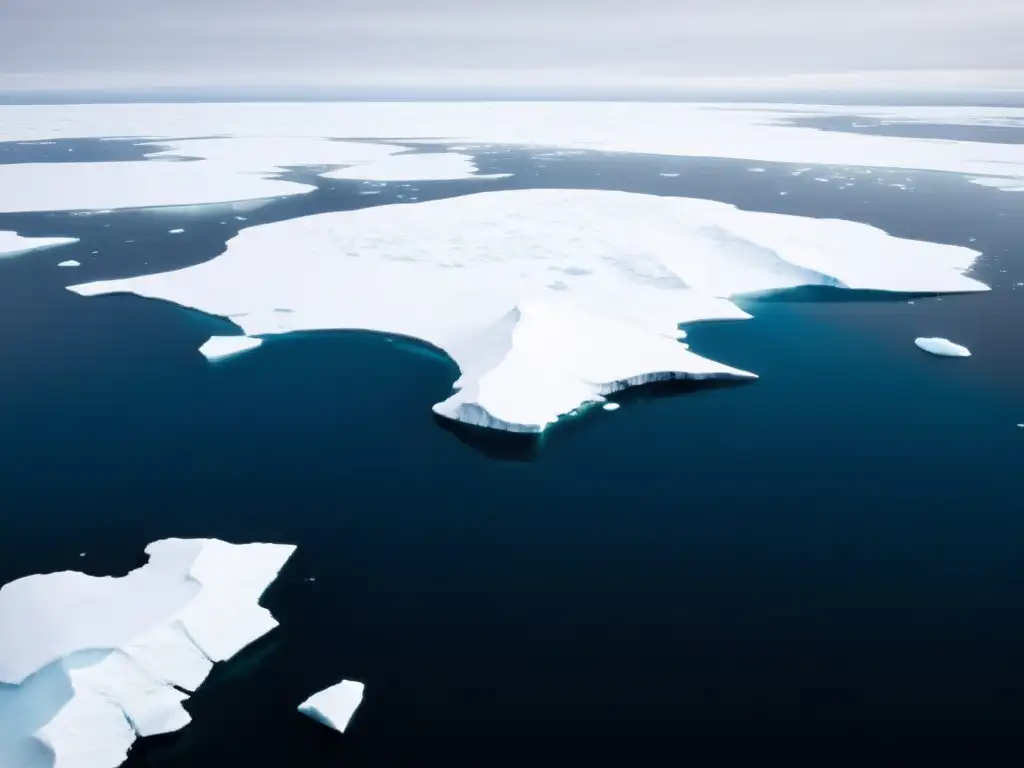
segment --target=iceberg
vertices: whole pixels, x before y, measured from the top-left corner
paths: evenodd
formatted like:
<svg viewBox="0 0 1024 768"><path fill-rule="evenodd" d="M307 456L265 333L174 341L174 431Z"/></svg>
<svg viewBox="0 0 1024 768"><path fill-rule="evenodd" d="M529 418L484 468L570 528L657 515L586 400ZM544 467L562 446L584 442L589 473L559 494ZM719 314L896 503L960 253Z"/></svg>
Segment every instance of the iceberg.
<svg viewBox="0 0 1024 768"><path fill-rule="evenodd" d="M614 411L620 409L620 404L613 402L609 402L602 406L603 410L608 411Z"/></svg>
<svg viewBox="0 0 1024 768"><path fill-rule="evenodd" d="M343 733L346 729L362 700L365 686L359 682L345 680L338 684L313 695L298 707L299 712L328 727Z"/></svg>
<svg viewBox="0 0 1024 768"><path fill-rule="evenodd" d="M78 242L78 238L45 238L23 237L14 232L0 230L0 258L18 256L32 251L51 248L59 246Z"/></svg>
<svg viewBox="0 0 1024 768"><path fill-rule="evenodd" d="M83 297L122 292L168 301L233 321L248 337L321 329L371 330L420 340L446 353L461 369L453 396L434 407L438 415L476 425L534 433L583 405L630 386L668 379L750 379L755 374L705 359L681 344L680 323L749 318L730 298L742 295L808 285L900 292L984 292L988 287L964 274L979 254L972 249L900 239L864 224L748 211L712 201L607 191L536 189L486 192L436 201L321 214L248 228L230 240L224 253L199 265L159 274L69 286Z"/></svg>
<svg viewBox="0 0 1024 768"><path fill-rule="evenodd" d="M506 178L512 174L479 175L473 156L455 153L440 153L418 154L402 153L375 161L321 174L324 178L378 181L427 181L473 179L491 179Z"/></svg>
<svg viewBox="0 0 1024 768"><path fill-rule="evenodd" d="M81 262L74 260L67 260L58 263L57 266L66 268L75 267L81 266Z"/></svg>
<svg viewBox="0 0 1024 768"><path fill-rule="evenodd" d="M230 658L278 625L271 614L259 605L259 599L295 550L294 546L270 544L236 545L213 539L166 539L147 546L148 563L122 577L96 577L72 571L24 577L0 588L0 763L5 768L113 768L123 762L136 738L178 731L191 721L181 703L204 682L214 664Z"/></svg>
<svg viewBox="0 0 1024 768"><path fill-rule="evenodd" d="M245 336L213 336L199 348L200 353L211 361L234 355L244 351L258 347L262 344L262 339Z"/></svg>
<svg viewBox="0 0 1024 768"><path fill-rule="evenodd" d="M967 347L952 342L944 338L932 337L920 337L915 339L915 344L921 349L935 355L950 357L969 357L971 354Z"/></svg>

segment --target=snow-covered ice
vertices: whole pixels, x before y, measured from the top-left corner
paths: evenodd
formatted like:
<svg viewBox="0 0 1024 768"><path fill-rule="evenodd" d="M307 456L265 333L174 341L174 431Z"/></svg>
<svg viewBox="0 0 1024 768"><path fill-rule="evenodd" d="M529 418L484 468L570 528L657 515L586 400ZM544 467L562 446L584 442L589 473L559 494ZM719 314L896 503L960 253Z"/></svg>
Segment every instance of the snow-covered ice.
<svg viewBox="0 0 1024 768"><path fill-rule="evenodd" d="M2 768L114 768L122 763L136 738L179 730L191 721L181 703L205 681L214 663L227 660L278 625L258 601L296 548L289 545L263 544L234 545L217 540L166 539L147 546L148 563L122 577L96 577L69 571L24 577L0 588L0 761Z"/></svg>
<svg viewBox="0 0 1024 768"><path fill-rule="evenodd" d="M174 229L168 230L169 235L170 234L180 234L185 232L186 231L182 228L176 228Z"/></svg>
<svg viewBox="0 0 1024 768"><path fill-rule="evenodd" d="M81 262L74 260L67 260L58 263L57 266L62 267L68 268L81 266Z"/></svg>
<svg viewBox="0 0 1024 768"><path fill-rule="evenodd" d="M950 357L969 357L971 354L967 347L952 342L944 338L932 337L920 337L915 339L915 344L921 349L935 355Z"/></svg>
<svg viewBox="0 0 1024 768"><path fill-rule="evenodd" d="M929 170L1017 180L1024 178L1024 145L919 139L827 131L787 124L789 118L807 113L801 105L748 105L728 109L721 104L578 102L408 102L13 105L0 106L0 142L136 135L168 146L153 157L183 156L204 158L194 162L31 163L0 165L0 211L107 209L225 202L305 193L309 185L270 178L289 166L350 165L383 159L406 148L392 145L329 140L325 137L372 139L407 136L413 125L418 135L436 138L402 141L406 144L430 142L541 147L622 152L850 167ZM1024 109L942 108L905 109L900 119L928 119L933 122L1019 119ZM847 107L814 106L818 114L847 114ZM183 139L190 136L217 136L211 139Z"/></svg>
<svg viewBox="0 0 1024 768"><path fill-rule="evenodd" d="M364 684L359 682L345 680L338 684L313 695L298 707L298 711L328 727L343 733L346 729L362 700L364 692Z"/></svg>
<svg viewBox="0 0 1024 768"><path fill-rule="evenodd" d="M434 407L438 414L475 425L534 433L585 403L633 385L673 378L754 378L751 373L705 359L678 342L680 323L748 317L728 297L805 285L915 292L971 292L988 288L963 274L979 254L967 248L903 240L864 224L744 211L719 202L618 192L575 190L519 190L481 193L443 200L315 215L246 229L229 242L226 252L204 263L172 272L71 286L81 296L125 292L165 300L232 320L248 337L320 329L365 329L420 339L447 353L461 369L455 395Z"/></svg>
<svg viewBox="0 0 1024 768"><path fill-rule="evenodd" d="M608 411L614 411L620 409L620 404L613 402L609 402L602 406L603 410Z"/></svg>
<svg viewBox="0 0 1024 768"><path fill-rule="evenodd" d="M479 175L477 167L471 155L452 153L434 153L418 154L402 153L368 163L355 165L322 174L325 178L342 179L384 181L410 181L480 179L494 179L507 177L511 174Z"/></svg>
<svg viewBox="0 0 1024 768"><path fill-rule="evenodd" d="M23 237L14 232L0 230L0 258L22 255L29 252L78 242L78 238L49 238Z"/></svg>
<svg viewBox="0 0 1024 768"><path fill-rule="evenodd" d="M331 141L323 138L238 136L221 138L156 141L148 160L84 163L23 163L0 165L0 212L115 209L124 208L182 206L232 202L306 193L315 188L311 185L271 178L291 166L342 165L372 161L400 151L404 147L358 142ZM188 161L174 161L184 157L199 158ZM123 135L125 127L111 135ZM0 106L0 125L5 120Z"/></svg>
<svg viewBox="0 0 1024 768"><path fill-rule="evenodd" d="M234 355L257 347L262 344L262 339L245 336L213 336L199 348L200 353L211 361Z"/></svg>

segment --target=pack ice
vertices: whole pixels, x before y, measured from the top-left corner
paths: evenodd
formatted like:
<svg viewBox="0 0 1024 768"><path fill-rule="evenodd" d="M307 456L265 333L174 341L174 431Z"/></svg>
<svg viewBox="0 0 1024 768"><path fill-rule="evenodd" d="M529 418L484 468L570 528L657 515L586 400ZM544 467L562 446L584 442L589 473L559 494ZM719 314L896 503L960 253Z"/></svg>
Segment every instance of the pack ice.
<svg viewBox="0 0 1024 768"><path fill-rule="evenodd" d="M95 577L72 571L28 576L0 588L0 764L4 768L113 768L123 763L135 738L177 731L191 720L181 703L205 680L215 662L227 660L278 625L272 615L257 602L296 548L289 545L261 544L234 545L217 540L166 539L147 546L148 563L122 577Z"/></svg>
<svg viewBox="0 0 1024 768"><path fill-rule="evenodd" d="M85 296L123 292L161 299L232 320L249 337L319 329L363 329L416 338L445 351L461 370L453 395L433 408L438 415L475 425L519 432L539 432L558 418L625 388L660 379L754 379L753 374L700 356L680 342L680 323L749 317L729 297L805 285L886 291L935 293L985 291L988 287L964 275L979 253L970 249L895 238L876 228L852 222L744 211L720 202L619 192L578 190L521 190L488 192L412 205L386 205L361 210L321 214L250 228L231 240L225 253L199 265L161 274L71 286L70 290Z"/></svg>

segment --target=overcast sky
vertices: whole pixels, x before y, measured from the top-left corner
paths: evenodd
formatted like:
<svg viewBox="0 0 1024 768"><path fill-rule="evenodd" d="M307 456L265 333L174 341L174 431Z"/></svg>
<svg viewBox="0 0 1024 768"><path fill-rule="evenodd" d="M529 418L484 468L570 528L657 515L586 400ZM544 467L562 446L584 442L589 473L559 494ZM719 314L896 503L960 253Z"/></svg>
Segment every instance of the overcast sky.
<svg viewBox="0 0 1024 768"><path fill-rule="evenodd" d="M519 85L542 84L638 86L784 84L907 84L1024 86L1024 0L385 0L0 0L0 88L305 85Z"/></svg>

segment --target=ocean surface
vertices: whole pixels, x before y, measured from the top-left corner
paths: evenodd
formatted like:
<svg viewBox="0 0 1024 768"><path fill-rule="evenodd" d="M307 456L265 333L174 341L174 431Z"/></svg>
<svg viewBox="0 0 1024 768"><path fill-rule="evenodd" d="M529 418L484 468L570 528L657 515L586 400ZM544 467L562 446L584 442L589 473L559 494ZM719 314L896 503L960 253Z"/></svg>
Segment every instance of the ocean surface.
<svg viewBox="0 0 1024 768"><path fill-rule="evenodd" d="M0 227L27 235L81 237L75 245L0 260L0 582L59 568L118 575L137 565L147 542L171 536L295 543L299 550L264 600L282 627L216 671L188 705L195 722L176 736L138 741L128 768L208 768L236 765L318 768L725 764L736 757L782 757L791 761L938 756L1024 757L1024 413L1024 196L975 185L956 175L735 161L477 147L481 172L514 172L505 180L387 184L377 196L359 196L360 182L330 181L296 169L285 178L314 179L317 192L261 204L87 214L0 215ZM79 297L65 285L187 266L214 257L240 228L320 212L528 186L594 188L710 198L749 209L863 221L904 237L970 246L984 253L972 275L993 286L992 293L938 298L801 290L742 303L755 319L690 327L694 351L761 375L753 384L641 388L622 395L618 412L596 411L557 427L539 444L445 426L429 410L448 394L458 371L448 359L415 343L362 332L309 333L270 339L257 351L211 365L196 350L212 333L235 333L228 322L134 296ZM295 713L303 698L346 677L366 683L366 697L347 734L338 736ZM49 145L0 145L0 163L137 158L130 142L66 141ZM920 335L944 336L973 349L969 360L934 358L912 345ZM856 130L849 121L821 125L827 130Z"/></svg>

